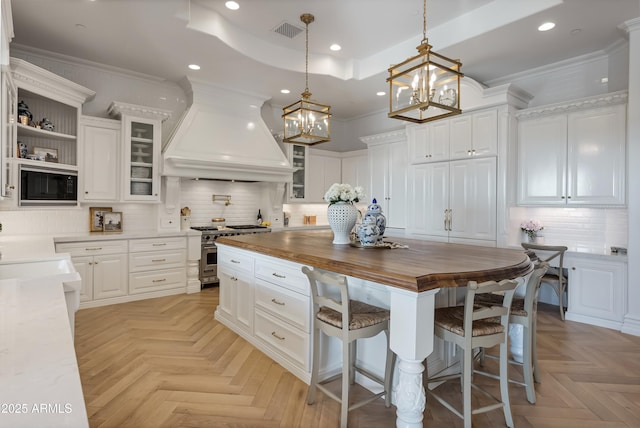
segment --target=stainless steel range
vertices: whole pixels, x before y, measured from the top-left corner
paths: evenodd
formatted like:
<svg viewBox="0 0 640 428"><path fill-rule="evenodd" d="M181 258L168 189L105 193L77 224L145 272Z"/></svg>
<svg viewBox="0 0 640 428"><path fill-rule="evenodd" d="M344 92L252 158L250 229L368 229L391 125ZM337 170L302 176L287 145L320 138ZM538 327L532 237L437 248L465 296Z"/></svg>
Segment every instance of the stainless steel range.
<svg viewBox="0 0 640 428"><path fill-rule="evenodd" d="M207 226L201 227L192 227L191 229L197 230L202 232L201 243L201 248L200 271L199 278L201 282L201 288L219 284L219 279L217 273L217 248L215 244L216 239L221 236L231 236L235 235L259 233L271 232L270 228L265 226L249 225L238 225L234 226L229 226L219 229L216 227Z"/></svg>

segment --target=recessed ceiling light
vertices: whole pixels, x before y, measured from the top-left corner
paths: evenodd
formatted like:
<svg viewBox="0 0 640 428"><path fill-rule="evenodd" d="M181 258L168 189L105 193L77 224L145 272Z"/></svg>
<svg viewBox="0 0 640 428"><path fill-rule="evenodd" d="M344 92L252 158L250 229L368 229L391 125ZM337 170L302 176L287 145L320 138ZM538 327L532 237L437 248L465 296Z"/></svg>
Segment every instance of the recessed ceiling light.
<svg viewBox="0 0 640 428"><path fill-rule="evenodd" d="M289 94L290 92L290 90L286 89L281 89L280 93L281 92L283 94Z"/></svg>
<svg viewBox="0 0 640 428"><path fill-rule="evenodd" d="M601 83L608 83L608 77L604 77L602 78L601 79Z"/></svg>
<svg viewBox="0 0 640 428"><path fill-rule="evenodd" d="M237 2L233 1L227 1L225 4L226 7L231 10L238 10L240 6L239 5Z"/></svg>
<svg viewBox="0 0 640 428"><path fill-rule="evenodd" d="M188 68L192 70L200 70L201 67L199 65L195 64L192 64L188 65Z"/></svg>
<svg viewBox="0 0 640 428"><path fill-rule="evenodd" d="M382 91L379 91L375 94L378 96L382 96L386 95L386 92Z"/></svg>
<svg viewBox="0 0 640 428"><path fill-rule="evenodd" d="M330 47L330 50L333 51L340 51L342 49L340 45L336 44L332 44Z"/></svg>
<svg viewBox="0 0 640 428"><path fill-rule="evenodd" d="M555 23L551 22L547 22L542 24L538 27L538 30L542 32L551 30L552 29L555 27Z"/></svg>

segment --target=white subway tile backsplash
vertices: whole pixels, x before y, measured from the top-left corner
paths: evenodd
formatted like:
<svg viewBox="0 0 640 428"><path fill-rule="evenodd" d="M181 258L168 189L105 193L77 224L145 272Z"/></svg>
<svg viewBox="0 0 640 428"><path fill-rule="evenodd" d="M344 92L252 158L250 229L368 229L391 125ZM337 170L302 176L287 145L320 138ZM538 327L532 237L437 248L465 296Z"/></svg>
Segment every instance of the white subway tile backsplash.
<svg viewBox="0 0 640 428"><path fill-rule="evenodd" d="M522 235L520 228L520 222L533 218L540 220L544 226L542 233L545 244L554 245L565 245L587 251L606 251L612 246L627 247L628 214L626 208L587 208L511 207L510 212L510 235L509 244L518 246L521 241Z"/></svg>

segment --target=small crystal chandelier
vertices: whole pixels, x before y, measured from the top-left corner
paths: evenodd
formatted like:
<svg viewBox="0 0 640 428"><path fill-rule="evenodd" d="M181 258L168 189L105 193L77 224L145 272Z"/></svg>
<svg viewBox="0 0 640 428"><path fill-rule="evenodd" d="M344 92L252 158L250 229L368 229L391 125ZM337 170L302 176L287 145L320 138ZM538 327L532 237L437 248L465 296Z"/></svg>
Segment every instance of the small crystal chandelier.
<svg viewBox="0 0 640 428"><path fill-rule="evenodd" d="M451 59L432 51L426 36L426 0L423 0L423 37L421 44L417 47L418 55L390 67L388 76L390 101L388 117L418 123L422 123L439 119L461 113L460 104L460 79L465 76L460 71L462 65L460 61Z"/></svg>
<svg viewBox="0 0 640 428"><path fill-rule="evenodd" d="M283 108L284 128L284 135L283 142L311 145L330 141L330 106L318 103L310 100L311 94L308 88L308 25L313 22L315 18L312 14L305 13L300 16L301 21L306 25L306 46L305 69L305 89L300 100L290 105Z"/></svg>

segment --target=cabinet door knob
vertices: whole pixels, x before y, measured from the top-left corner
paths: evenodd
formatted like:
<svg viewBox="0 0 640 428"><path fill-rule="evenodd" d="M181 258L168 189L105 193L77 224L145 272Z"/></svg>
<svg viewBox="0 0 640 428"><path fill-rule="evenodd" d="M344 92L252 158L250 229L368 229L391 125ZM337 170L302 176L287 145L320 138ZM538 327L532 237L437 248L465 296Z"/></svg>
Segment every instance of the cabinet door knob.
<svg viewBox="0 0 640 428"><path fill-rule="evenodd" d="M90 192L86 191L85 190L85 194L88 194Z"/></svg>
<svg viewBox="0 0 640 428"><path fill-rule="evenodd" d="M15 186L11 185L10 187L9 185L9 189L13 190L14 188L15 190Z"/></svg>

